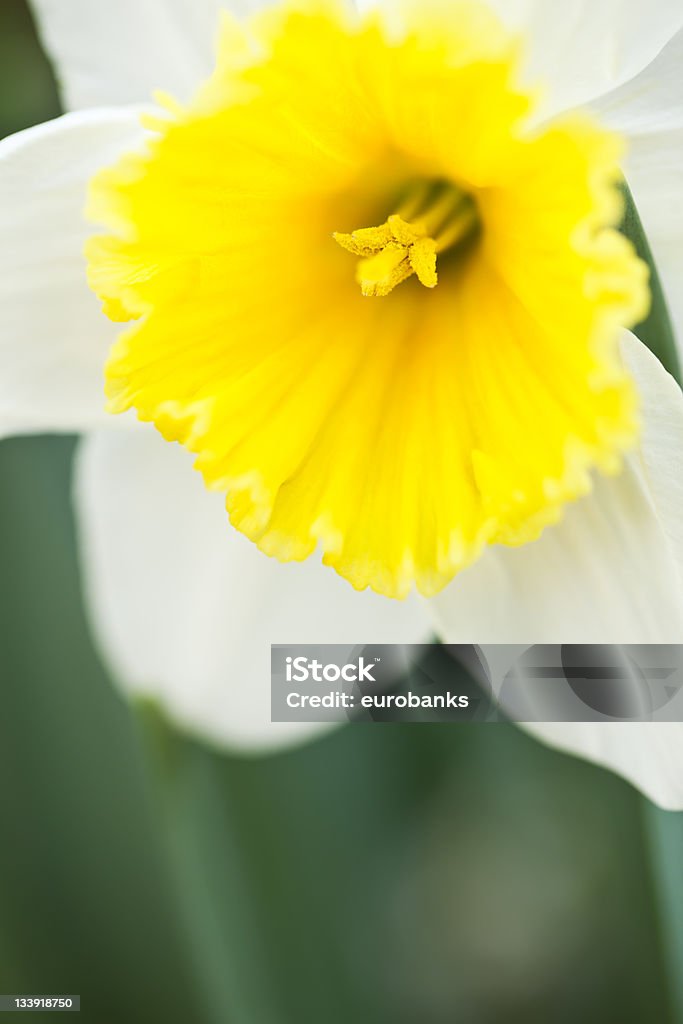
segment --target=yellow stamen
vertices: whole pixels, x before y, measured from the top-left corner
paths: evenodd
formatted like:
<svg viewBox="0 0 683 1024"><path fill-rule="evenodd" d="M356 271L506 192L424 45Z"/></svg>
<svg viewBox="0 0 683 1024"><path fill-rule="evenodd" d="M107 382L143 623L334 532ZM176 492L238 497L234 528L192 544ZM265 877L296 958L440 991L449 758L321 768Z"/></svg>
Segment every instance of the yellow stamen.
<svg viewBox="0 0 683 1024"><path fill-rule="evenodd" d="M337 243L355 255L363 257L357 264L356 278L364 296L386 296L399 284L415 274L422 285L433 289L438 282L436 267L436 255L457 245L471 235L477 224L477 213L473 201L453 184L437 185L427 182L420 182L410 191L397 213L392 214L381 226L359 229L349 234L336 232L332 235Z"/></svg>

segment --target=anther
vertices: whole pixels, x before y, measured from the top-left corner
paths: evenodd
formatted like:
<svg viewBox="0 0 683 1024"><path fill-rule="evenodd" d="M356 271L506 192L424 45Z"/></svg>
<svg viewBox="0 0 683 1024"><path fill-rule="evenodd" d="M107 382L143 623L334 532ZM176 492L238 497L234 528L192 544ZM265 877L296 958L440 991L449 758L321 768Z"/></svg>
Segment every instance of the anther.
<svg viewBox="0 0 683 1024"><path fill-rule="evenodd" d="M336 242L354 255L361 257L357 265L356 278L364 296L386 296L398 285L414 274L423 286L434 289L438 282L436 266L437 255L461 243L470 235L477 225L477 213L473 201L455 185L420 182L409 191L397 212L389 216L386 222L376 227L361 228L349 234L335 232L333 236Z"/></svg>

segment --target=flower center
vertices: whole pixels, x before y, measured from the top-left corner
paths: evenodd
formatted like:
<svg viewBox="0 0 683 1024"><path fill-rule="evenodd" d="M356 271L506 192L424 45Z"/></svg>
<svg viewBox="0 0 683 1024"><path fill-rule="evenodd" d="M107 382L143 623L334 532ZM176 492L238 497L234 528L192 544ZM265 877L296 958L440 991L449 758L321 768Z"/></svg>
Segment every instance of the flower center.
<svg viewBox="0 0 683 1024"><path fill-rule="evenodd" d="M461 245L475 234L480 222L475 204L469 195L452 183L421 181L410 187L399 207L384 223L376 227L360 228L348 234L336 232L332 235L336 242L354 255L362 257L357 264L356 277L363 295L381 297L388 295L394 288L414 274L424 287L433 288L439 283L436 267L437 255Z"/></svg>

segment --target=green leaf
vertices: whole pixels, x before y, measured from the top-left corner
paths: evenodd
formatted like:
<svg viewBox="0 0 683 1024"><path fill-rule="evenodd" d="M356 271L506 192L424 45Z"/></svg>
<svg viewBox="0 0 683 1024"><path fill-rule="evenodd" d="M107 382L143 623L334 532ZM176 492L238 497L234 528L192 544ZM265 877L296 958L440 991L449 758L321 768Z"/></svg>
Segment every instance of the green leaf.
<svg viewBox="0 0 683 1024"><path fill-rule="evenodd" d="M648 317L634 328L634 333L660 360L669 373L681 384L683 380L673 327L655 261L636 206L628 186L624 184L623 189L626 205L621 231L633 243L640 258L648 265L650 272L651 308Z"/></svg>

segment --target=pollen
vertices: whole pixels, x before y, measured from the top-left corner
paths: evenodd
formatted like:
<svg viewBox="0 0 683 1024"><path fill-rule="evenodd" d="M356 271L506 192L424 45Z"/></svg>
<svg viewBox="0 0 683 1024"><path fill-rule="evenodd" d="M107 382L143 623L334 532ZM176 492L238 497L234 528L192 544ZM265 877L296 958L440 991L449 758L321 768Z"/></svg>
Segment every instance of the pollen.
<svg viewBox="0 0 683 1024"><path fill-rule="evenodd" d="M390 215L385 223L377 227L362 228L347 234L336 232L332 235L336 242L351 253L363 258L357 264L356 279L364 296L386 296L398 285L414 275L425 288L435 288L438 282L436 264L438 254L463 244L476 232L478 220L475 204L472 199L451 183L439 184L419 183L409 189L408 195L397 212Z"/></svg>
<svg viewBox="0 0 683 1024"><path fill-rule="evenodd" d="M568 114L538 129L531 97L517 82L518 41L476 0L436 5L411 0L363 15L334 0L289 0L266 7L243 22L226 15L214 73L187 104L168 103L151 122L146 146L99 173L91 183L88 215L105 229L88 242L89 280L111 319L128 321L108 357L105 388L111 413L134 409L140 419L191 451L208 489L224 493L228 521L272 558L301 561L320 550L324 562L356 587L403 599L414 586L426 596L437 592L492 544L528 544L573 501L590 490L595 473L615 473L638 434L637 394L619 355L619 334L646 316L649 299L647 270L619 230L622 141L586 115Z"/></svg>

